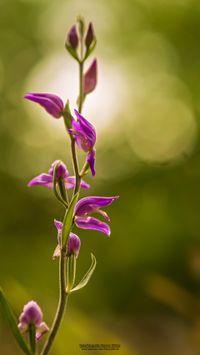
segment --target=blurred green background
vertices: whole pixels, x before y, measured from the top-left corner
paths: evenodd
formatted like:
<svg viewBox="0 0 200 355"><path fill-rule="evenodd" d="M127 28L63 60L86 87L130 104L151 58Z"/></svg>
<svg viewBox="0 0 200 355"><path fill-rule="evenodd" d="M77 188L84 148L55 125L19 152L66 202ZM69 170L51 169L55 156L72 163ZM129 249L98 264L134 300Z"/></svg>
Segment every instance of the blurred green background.
<svg viewBox="0 0 200 355"><path fill-rule="evenodd" d="M36 105L21 99L27 91L52 92L59 94L65 100L69 98L74 108L78 90L78 77L77 66L65 51L64 44L67 31L80 13L88 21L93 21L98 42L96 52L99 68L98 89L87 99L83 113L98 129L97 160L97 179L86 178L92 185L91 194L106 195L120 195L120 199L108 209L111 219L112 234L110 239L96 232L77 232L83 242L78 263L78 277L82 276L90 262L90 252L95 253L98 263L94 276L87 287L70 298L66 317L52 351L52 355L80 354L79 344L121 344L120 353L124 355L200 355L200 156L199 152L200 88L200 2L196 0L135 0L111 1L77 0L0 0L0 114L1 122L0 129L1 169L0 180L1 211L0 226L0 281L17 316L21 311L23 304L32 298L42 306L45 321L50 324L57 305L58 291L57 279L58 263L52 260L52 254L56 244L56 231L53 225L53 218L62 219L62 207L57 204L51 191L41 187L27 188L29 179L48 169L55 159L62 159L71 170L70 152L62 120L55 120ZM4 319L0 317L0 355L21 354ZM98 354L102 351L87 351L91 354Z"/></svg>

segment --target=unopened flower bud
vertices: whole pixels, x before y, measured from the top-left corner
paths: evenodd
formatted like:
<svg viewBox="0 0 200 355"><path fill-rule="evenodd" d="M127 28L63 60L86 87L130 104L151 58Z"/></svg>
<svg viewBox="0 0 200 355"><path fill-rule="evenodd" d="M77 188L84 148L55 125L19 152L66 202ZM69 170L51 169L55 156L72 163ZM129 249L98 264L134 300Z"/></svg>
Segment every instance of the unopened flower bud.
<svg viewBox="0 0 200 355"><path fill-rule="evenodd" d="M95 38L93 26L91 22L90 21L88 28L85 40L85 44L88 49Z"/></svg>
<svg viewBox="0 0 200 355"><path fill-rule="evenodd" d="M68 36L67 40L71 47L75 50L77 48L79 40L77 32L76 27L77 26L73 25L70 30L68 34Z"/></svg>
<svg viewBox="0 0 200 355"><path fill-rule="evenodd" d="M56 173L56 178L57 180L61 178L65 179L69 174L65 165L62 161L57 160L53 162L48 174L53 175L54 170L57 166Z"/></svg>
<svg viewBox="0 0 200 355"><path fill-rule="evenodd" d="M95 58L92 63L84 75L84 95L86 95L90 93L95 89L97 82L97 61Z"/></svg>
<svg viewBox="0 0 200 355"><path fill-rule="evenodd" d="M18 327L22 333L26 332L28 331L30 326L34 326L36 330L36 340L38 341L44 333L46 333L49 329L49 328L43 320L43 314L38 304L34 301L30 301L24 306L23 311L20 316L19 318L19 322Z"/></svg>
<svg viewBox="0 0 200 355"><path fill-rule="evenodd" d="M68 239L67 249L68 253L68 256L73 255L75 255L77 258L80 250L81 242L79 237L75 234L71 232Z"/></svg>
<svg viewBox="0 0 200 355"><path fill-rule="evenodd" d="M85 30L85 25L84 18L80 16L79 15L77 19L79 30L79 31L81 38L83 38Z"/></svg>

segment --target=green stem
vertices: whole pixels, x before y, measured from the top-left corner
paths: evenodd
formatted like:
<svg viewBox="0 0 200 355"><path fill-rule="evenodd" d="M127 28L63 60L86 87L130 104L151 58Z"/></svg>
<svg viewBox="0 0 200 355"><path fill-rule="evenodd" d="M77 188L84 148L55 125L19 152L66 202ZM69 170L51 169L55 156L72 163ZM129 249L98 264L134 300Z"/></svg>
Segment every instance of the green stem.
<svg viewBox="0 0 200 355"><path fill-rule="evenodd" d="M76 151L75 140L72 136L71 139L71 146L72 160L74 171L75 176L76 178L76 182L73 195L74 195L79 191L80 187L81 178L79 174L79 167Z"/></svg>
<svg viewBox="0 0 200 355"><path fill-rule="evenodd" d="M63 250L61 250L61 253L59 261L59 301L56 315L47 340L41 353L41 355L47 355L49 351L57 334L60 325L63 318L64 312L66 307L68 296L66 292L66 252Z"/></svg>
<svg viewBox="0 0 200 355"><path fill-rule="evenodd" d="M63 200L66 202L66 203L68 207L69 203L67 191L65 186L65 182L63 178L59 178L61 179L58 179L58 184L60 192L61 195Z"/></svg>
<svg viewBox="0 0 200 355"><path fill-rule="evenodd" d="M83 51L83 38L81 38L80 51L79 70L79 102L78 109L80 114L82 111L83 104L84 100L83 83L83 72L84 68ZM76 178L76 184L74 190L74 195L80 190L81 177L79 173L79 167L76 152L75 140L72 136L71 141L71 148L73 165L74 171Z"/></svg>
<svg viewBox="0 0 200 355"><path fill-rule="evenodd" d="M29 327L29 337L30 347L33 355L37 354L36 353L36 331L35 326L34 324L30 324Z"/></svg>
<svg viewBox="0 0 200 355"><path fill-rule="evenodd" d="M84 86L83 80L83 76L84 62L81 60L79 63L79 81L80 85L79 90L79 105L78 110L79 108L79 113L83 112L82 111L83 103L84 99L83 84Z"/></svg>

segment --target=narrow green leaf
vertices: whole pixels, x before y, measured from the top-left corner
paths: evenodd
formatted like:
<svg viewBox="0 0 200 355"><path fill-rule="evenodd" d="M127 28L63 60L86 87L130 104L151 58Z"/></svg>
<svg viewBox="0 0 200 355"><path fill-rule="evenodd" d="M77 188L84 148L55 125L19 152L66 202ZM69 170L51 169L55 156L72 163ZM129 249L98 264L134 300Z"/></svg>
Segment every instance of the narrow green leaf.
<svg viewBox="0 0 200 355"><path fill-rule="evenodd" d="M73 221L74 213L74 209L78 199L79 195L78 191L74 196L71 201L68 209L65 214L63 222L62 235L62 246L65 246L67 242L68 237L71 230L72 225Z"/></svg>
<svg viewBox="0 0 200 355"><path fill-rule="evenodd" d="M70 45L66 43L65 46L68 51L70 54L75 60L79 61L76 51L76 50L73 49Z"/></svg>
<svg viewBox="0 0 200 355"><path fill-rule="evenodd" d="M95 38L91 45L86 51L84 58L84 61L87 59L94 50L96 46L96 40Z"/></svg>
<svg viewBox="0 0 200 355"><path fill-rule="evenodd" d="M25 354L32 355L32 353L29 349L20 332L17 325L16 319L13 312L8 303L2 289L0 287L0 303L2 306L2 310L4 315L7 320L11 330L13 334L19 345L24 352Z"/></svg>
<svg viewBox="0 0 200 355"><path fill-rule="evenodd" d="M71 292L77 291L82 288L86 286L88 283L96 267L96 260L95 256L91 253L91 258L92 260L90 268L88 270L82 279L77 286L70 291Z"/></svg>

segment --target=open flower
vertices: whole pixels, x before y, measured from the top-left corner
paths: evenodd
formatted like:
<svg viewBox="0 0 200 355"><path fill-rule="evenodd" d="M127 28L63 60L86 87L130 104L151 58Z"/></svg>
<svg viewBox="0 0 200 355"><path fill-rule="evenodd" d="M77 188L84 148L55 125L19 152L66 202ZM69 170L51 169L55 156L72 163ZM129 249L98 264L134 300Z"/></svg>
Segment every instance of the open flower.
<svg viewBox="0 0 200 355"><path fill-rule="evenodd" d="M87 121L76 109L75 112L77 119L78 120L72 119L72 128L68 131L74 136L76 143L80 149L86 152L87 152L87 161L89 165L91 170L92 176L95 176L96 172L95 171L95 156L96 150L95 152L94 146L96 142L96 133L95 129L92 124Z"/></svg>
<svg viewBox="0 0 200 355"><path fill-rule="evenodd" d="M64 108L64 104L62 100L56 95L47 93L29 93L25 95L24 98L37 103L43 107L49 114L56 118L60 118L62 116Z"/></svg>
<svg viewBox="0 0 200 355"><path fill-rule="evenodd" d="M47 325L43 320L43 314L38 304L34 301L30 301L24 306L23 311L20 316L19 318L19 322L18 327L22 333L28 332L29 326L34 325L36 330L36 341L40 341L39 340L43 334L49 331L49 327Z"/></svg>
<svg viewBox="0 0 200 355"><path fill-rule="evenodd" d="M45 186L49 188L53 188L53 176L55 167L56 167L59 160L57 160L52 163L51 167L48 172L49 173L43 173L37 176L31 180L28 184L28 186L32 186L39 185ZM75 176L70 176L65 164L61 161L60 162L59 166L58 164L56 179L57 177L57 180L61 178L64 179L66 188L69 189L75 188L76 180ZM85 189L89 189L90 187L91 186L82 180L80 186Z"/></svg>
<svg viewBox="0 0 200 355"><path fill-rule="evenodd" d="M97 61L95 58L92 63L84 75L83 81L84 83L84 95L86 95L92 92L95 88L97 84Z"/></svg>
<svg viewBox="0 0 200 355"><path fill-rule="evenodd" d="M68 239L67 248L67 255L69 256L73 254L74 254L77 258L79 253L81 244L80 239L77 235L71 232ZM57 230L57 239L58 243L55 249L53 254L53 258L58 257L60 256L61 240L62 229L63 225L62 222L59 221L55 219L54 222L55 226Z"/></svg>
<svg viewBox="0 0 200 355"><path fill-rule="evenodd" d="M94 196L91 196L80 199L77 203L75 209L75 223L77 227L83 229L96 230L101 232L109 236L111 232L109 227L107 223L105 223L98 219L90 216L90 215L94 213L98 213L102 215L107 221L110 221L110 219L106 212L101 210L102 207L105 207L111 205L113 201L119 198L119 196L108 197Z"/></svg>

